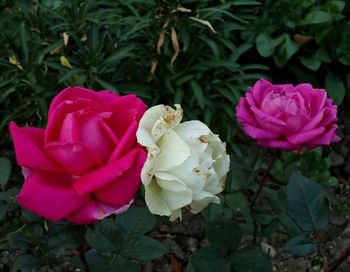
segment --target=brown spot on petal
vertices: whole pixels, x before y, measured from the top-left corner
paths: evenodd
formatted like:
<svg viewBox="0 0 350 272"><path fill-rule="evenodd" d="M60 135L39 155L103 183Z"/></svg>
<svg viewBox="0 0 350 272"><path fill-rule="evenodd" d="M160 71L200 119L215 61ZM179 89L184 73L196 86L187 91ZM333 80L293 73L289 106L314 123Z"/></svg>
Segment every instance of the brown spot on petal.
<svg viewBox="0 0 350 272"><path fill-rule="evenodd" d="M224 191L226 183L227 179L227 175L226 174L223 178L222 176L221 183L222 188Z"/></svg>
<svg viewBox="0 0 350 272"><path fill-rule="evenodd" d="M203 143L208 143L209 142L209 138L208 135L203 135L199 137L199 140Z"/></svg>
<svg viewBox="0 0 350 272"><path fill-rule="evenodd" d="M200 169L197 167L196 167L192 169L193 172L197 174L200 174Z"/></svg>
<svg viewBox="0 0 350 272"><path fill-rule="evenodd" d="M166 123L170 123L174 121L176 117L175 114L167 114L169 115L165 115L163 118Z"/></svg>

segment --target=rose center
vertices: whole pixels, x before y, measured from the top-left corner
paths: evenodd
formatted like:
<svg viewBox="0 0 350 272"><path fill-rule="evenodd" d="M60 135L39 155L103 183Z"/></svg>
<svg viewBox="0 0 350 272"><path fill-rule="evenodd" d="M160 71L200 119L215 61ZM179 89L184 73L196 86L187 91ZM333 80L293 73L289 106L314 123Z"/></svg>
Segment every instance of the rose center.
<svg viewBox="0 0 350 272"><path fill-rule="evenodd" d="M261 105L261 109L268 114L273 116L282 115L280 114L289 115L295 115L300 111L301 107L300 102L296 93L287 90L281 89L283 90L274 90L269 93L264 99Z"/></svg>

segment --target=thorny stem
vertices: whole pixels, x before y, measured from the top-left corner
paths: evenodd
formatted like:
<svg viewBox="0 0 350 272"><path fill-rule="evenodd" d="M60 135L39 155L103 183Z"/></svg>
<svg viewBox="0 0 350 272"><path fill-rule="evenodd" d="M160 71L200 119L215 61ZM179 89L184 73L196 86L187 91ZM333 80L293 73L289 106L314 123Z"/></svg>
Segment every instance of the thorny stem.
<svg viewBox="0 0 350 272"><path fill-rule="evenodd" d="M81 261L83 265L84 272L89 272L89 268L86 260L85 253L84 244L82 244L79 249L79 253Z"/></svg>
<svg viewBox="0 0 350 272"><path fill-rule="evenodd" d="M254 198L251 203L250 208L252 208L257 200L259 196L261 193L262 189L265 184L265 181L267 176L271 170L273 166L279 155L279 153L278 152L274 152L272 156L268 166L264 173L260 179L260 184L257 192Z"/></svg>
<svg viewBox="0 0 350 272"><path fill-rule="evenodd" d="M343 251L340 257L331 265L329 269L324 272L332 272L336 271L336 270L350 255L350 245L349 247L344 250L346 251Z"/></svg>

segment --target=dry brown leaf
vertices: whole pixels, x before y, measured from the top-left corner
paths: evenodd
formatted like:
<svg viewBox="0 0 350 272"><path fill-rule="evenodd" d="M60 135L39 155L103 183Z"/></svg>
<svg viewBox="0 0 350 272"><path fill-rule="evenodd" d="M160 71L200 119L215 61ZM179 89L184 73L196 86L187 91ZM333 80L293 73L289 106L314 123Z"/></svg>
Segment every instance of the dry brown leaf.
<svg viewBox="0 0 350 272"><path fill-rule="evenodd" d="M160 54L161 54L161 47L163 46L165 39L165 31L169 23L169 20L167 20L160 31L159 36L159 38L157 44L157 53Z"/></svg>
<svg viewBox="0 0 350 272"><path fill-rule="evenodd" d="M172 253L170 256L171 263L170 264L170 265L172 269L173 272L182 272L184 271L183 264L183 263L178 260Z"/></svg>
<svg viewBox="0 0 350 272"><path fill-rule="evenodd" d="M217 33L214 29L209 21L200 19L195 17L188 17L191 19L204 25L205 25L213 31L211 32Z"/></svg>
<svg viewBox="0 0 350 272"><path fill-rule="evenodd" d="M67 32L63 32L63 36L64 44L66 47L69 41L69 36Z"/></svg>
<svg viewBox="0 0 350 272"><path fill-rule="evenodd" d="M14 65L18 67L17 68L21 69L22 71L23 69L23 68L19 61L17 60L16 56L10 56L9 58L9 62Z"/></svg>
<svg viewBox="0 0 350 272"><path fill-rule="evenodd" d="M176 8L178 9L171 11L173 12L180 11L181 12L188 13L192 12L192 10L181 6L180 6L178 7Z"/></svg>
<svg viewBox="0 0 350 272"><path fill-rule="evenodd" d="M313 37L311 36L306 36L298 34L296 34L295 33L294 38L295 43L296 43L300 46L301 46L313 39Z"/></svg>
<svg viewBox="0 0 350 272"><path fill-rule="evenodd" d="M155 60L152 60L151 69L151 74L154 74L156 70L158 64L158 60L157 59L153 59Z"/></svg>
<svg viewBox="0 0 350 272"><path fill-rule="evenodd" d="M60 61L63 66L68 68L71 69L73 68L69 61L66 57L62 56L60 57Z"/></svg>
<svg viewBox="0 0 350 272"><path fill-rule="evenodd" d="M157 53L160 54L161 54L161 47L163 46L165 38L165 29L161 28L163 29L160 30L159 37L157 44Z"/></svg>
<svg viewBox="0 0 350 272"><path fill-rule="evenodd" d="M177 35L176 31L174 27L171 27L171 36L173 48L175 52L173 56L172 55L171 63L170 63L172 67L173 64L176 60L179 54L180 50L179 44L178 42Z"/></svg>

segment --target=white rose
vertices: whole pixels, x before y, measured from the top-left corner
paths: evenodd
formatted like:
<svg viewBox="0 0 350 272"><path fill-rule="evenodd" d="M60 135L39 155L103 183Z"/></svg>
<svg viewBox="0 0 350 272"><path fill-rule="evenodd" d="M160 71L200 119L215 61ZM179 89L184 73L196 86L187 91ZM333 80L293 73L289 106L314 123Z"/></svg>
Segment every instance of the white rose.
<svg viewBox="0 0 350 272"><path fill-rule="evenodd" d="M223 190L230 161L225 145L206 125L199 121L189 121L180 123L183 116L183 111L180 105L175 105L176 110L168 106L158 105L147 110L141 119L137 133L137 141L148 149L148 156L141 173L141 179L145 189L145 198L147 206L153 214L169 216L171 221L182 217L181 208L186 207L193 213L198 213L211 202L220 203L220 199L216 195Z"/></svg>

